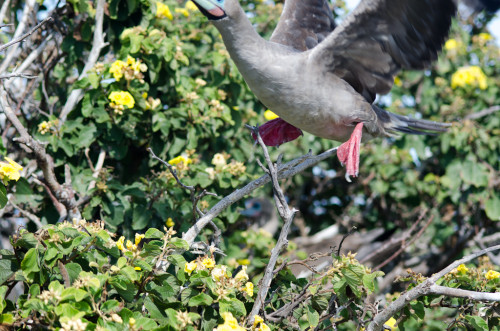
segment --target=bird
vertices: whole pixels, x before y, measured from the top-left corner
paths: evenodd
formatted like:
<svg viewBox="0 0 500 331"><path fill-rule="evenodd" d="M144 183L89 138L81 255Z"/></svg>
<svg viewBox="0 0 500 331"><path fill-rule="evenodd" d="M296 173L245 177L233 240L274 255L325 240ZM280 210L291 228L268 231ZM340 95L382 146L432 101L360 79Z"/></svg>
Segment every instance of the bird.
<svg viewBox="0 0 500 331"><path fill-rule="evenodd" d="M375 137L392 137L400 133L419 134L435 134L446 132L451 124L418 119L392 113L381 108L374 103L377 94L386 94L390 92L397 74L401 69L424 70L435 60L449 32L452 18L456 15L458 0L363 0L340 24L336 24L327 0L286 0L279 22L270 39L266 40L257 33L237 0L192 0L199 9L219 31L227 50L250 89L261 102L279 117L265 123L259 127L259 133L266 145L277 146L297 138L305 131L319 137L342 142L337 151L337 156L346 169L345 180L358 176L360 147L361 143ZM491 11L498 9L498 0L480 0Z"/></svg>

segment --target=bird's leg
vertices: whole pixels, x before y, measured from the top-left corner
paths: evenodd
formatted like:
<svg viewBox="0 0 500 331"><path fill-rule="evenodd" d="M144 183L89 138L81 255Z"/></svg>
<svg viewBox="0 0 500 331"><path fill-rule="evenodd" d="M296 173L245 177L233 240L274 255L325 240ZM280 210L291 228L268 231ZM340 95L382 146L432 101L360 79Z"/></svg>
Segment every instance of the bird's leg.
<svg viewBox="0 0 500 331"><path fill-rule="evenodd" d="M345 177L348 182L351 182L350 176L357 177L359 172L359 165L360 149L361 139L362 135L363 123L359 122L355 127L352 134L348 141L339 146L337 151L337 155L341 163L346 166L346 173Z"/></svg>
<svg viewBox="0 0 500 331"><path fill-rule="evenodd" d="M266 146L278 146L282 144L295 139L302 135L302 131L294 126L288 123L280 118L276 118L263 124L262 126L259 126L259 133L263 140ZM254 133L251 133L255 141L257 139Z"/></svg>

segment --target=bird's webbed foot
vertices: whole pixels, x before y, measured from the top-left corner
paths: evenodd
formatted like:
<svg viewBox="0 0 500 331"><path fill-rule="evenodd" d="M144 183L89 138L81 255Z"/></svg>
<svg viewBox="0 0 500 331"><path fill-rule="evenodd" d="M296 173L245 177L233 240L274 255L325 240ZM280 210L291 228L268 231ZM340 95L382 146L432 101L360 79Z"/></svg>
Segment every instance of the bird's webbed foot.
<svg viewBox="0 0 500 331"><path fill-rule="evenodd" d="M348 141L339 146L337 151L337 155L340 161L346 168L346 173L345 177L348 182L351 182L350 176L357 177L359 172L359 166L360 148L362 133L363 125L362 121L355 126L355 128Z"/></svg>
<svg viewBox="0 0 500 331"><path fill-rule="evenodd" d="M270 146L278 146L282 144L296 139L302 135L302 130L288 123L280 118L276 118L263 124L264 125L259 126L259 133L262 138L265 145ZM253 132L252 136L255 141L257 138Z"/></svg>

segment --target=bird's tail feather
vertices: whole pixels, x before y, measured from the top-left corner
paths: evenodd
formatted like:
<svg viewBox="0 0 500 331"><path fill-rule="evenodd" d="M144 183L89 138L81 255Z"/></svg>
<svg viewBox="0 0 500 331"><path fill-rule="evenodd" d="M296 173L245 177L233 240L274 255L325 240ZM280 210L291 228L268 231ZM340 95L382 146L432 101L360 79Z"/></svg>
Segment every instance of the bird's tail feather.
<svg viewBox="0 0 500 331"><path fill-rule="evenodd" d="M407 116L399 115L389 112L377 106L373 105L373 108L377 115L380 123L382 124L386 132L390 134L398 132L421 135L435 135L447 131L451 124L447 123L437 122L412 118Z"/></svg>

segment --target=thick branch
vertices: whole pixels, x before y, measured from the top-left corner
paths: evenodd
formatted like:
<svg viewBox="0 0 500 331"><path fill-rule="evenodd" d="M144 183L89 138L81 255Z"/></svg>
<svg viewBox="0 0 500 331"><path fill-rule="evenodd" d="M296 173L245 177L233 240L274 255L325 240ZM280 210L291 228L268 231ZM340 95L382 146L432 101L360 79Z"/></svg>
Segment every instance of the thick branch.
<svg viewBox="0 0 500 331"><path fill-rule="evenodd" d="M185 233L183 235L183 239L187 241L190 246L193 243L196 237L205 226L218 215L232 204L238 201L258 188L270 182L271 178L266 174L244 186L244 187L233 192L224 198L215 205L202 217ZM336 154L337 148L332 148L319 155L315 156L308 155L302 156L285 164L277 169L278 179L282 179L291 177L303 171Z"/></svg>
<svg viewBox="0 0 500 331"><path fill-rule="evenodd" d="M442 286L437 287L436 282L442 277L463 263L465 263L489 252L500 249L500 245L496 245L469 255L461 259L454 262L442 270L426 280L408 292L402 294L399 298L394 301L382 311L376 315L371 323L367 326L367 331L378 331L382 330L384 322L401 310L408 304L419 297L430 294L445 294L437 291L444 291ZM477 296L482 298L477 300L486 300L490 301L492 298L490 298L481 294L477 294ZM498 294L493 297L492 301L498 301L500 294ZM463 294L465 292L453 292L457 295Z"/></svg>
<svg viewBox="0 0 500 331"><path fill-rule="evenodd" d="M500 105L496 105L482 110L476 113L473 113L466 116L465 117L464 119L468 120L472 120L476 119L489 115L498 111L500 111Z"/></svg>
<svg viewBox="0 0 500 331"><path fill-rule="evenodd" d="M445 295L450 297L465 298L478 301L500 301L500 292L495 293L479 292L467 290L456 288L452 288L438 285L434 284L429 288L429 294Z"/></svg>
<svg viewBox="0 0 500 331"><path fill-rule="evenodd" d="M83 78L87 73L87 71L94 67L99 57L101 50L108 44L104 42L103 26L104 14L104 10L105 0L98 0L96 10L95 27L92 47L86 63L82 72L78 78L79 80ZM84 91L82 89L78 89L72 91L69 96L66 103L63 108L59 117L60 120L59 127L65 122L67 116L74 108L83 96Z"/></svg>
<svg viewBox="0 0 500 331"><path fill-rule="evenodd" d="M31 149L31 151L35 156L38 166L43 172L45 181L52 194L56 197L59 202L64 205L69 212L71 217L81 218L80 213L76 207L76 202L74 196L74 192L71 187L60 185L55 175L53 162L51 157L46 153L45 148L41 143L31 137L31 136L19 120L10 106L7 99L7 94L4 88L0 87L0 104L6 116L14 126L21 136L18 141Z"/></svg>

